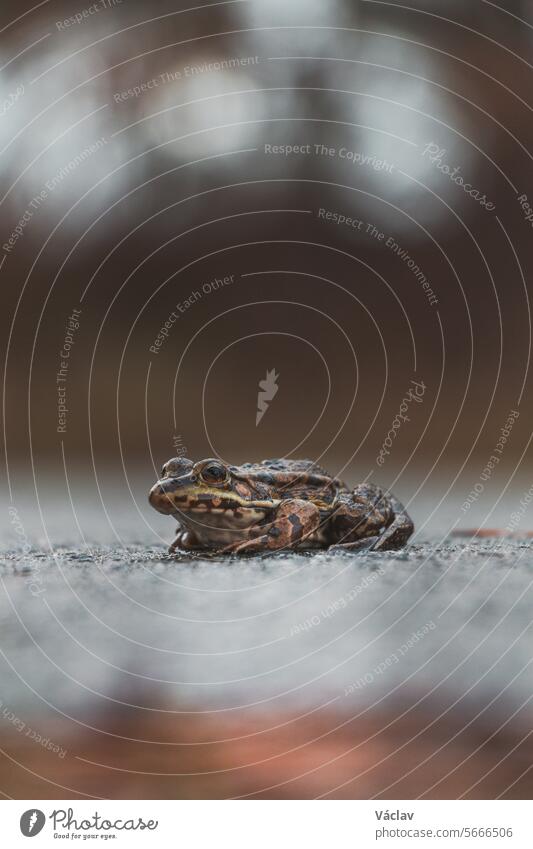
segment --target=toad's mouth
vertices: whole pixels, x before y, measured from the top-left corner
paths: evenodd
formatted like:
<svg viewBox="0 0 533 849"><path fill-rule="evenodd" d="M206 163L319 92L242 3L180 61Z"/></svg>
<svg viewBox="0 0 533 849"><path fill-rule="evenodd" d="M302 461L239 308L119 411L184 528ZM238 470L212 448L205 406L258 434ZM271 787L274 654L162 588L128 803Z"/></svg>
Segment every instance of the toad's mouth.
<svg viewBox="0 0 533 849"><path fill-rule="evenodd" d="M222 515L238 515L264 513L274 508L279 502L271 500L252 501L244 499L236 493L217 490L193 491L180 485L180 479L158 482L151 490L149 496L149 502L155 509L164 514L196 514L200 516L205 514Z"/></svg>

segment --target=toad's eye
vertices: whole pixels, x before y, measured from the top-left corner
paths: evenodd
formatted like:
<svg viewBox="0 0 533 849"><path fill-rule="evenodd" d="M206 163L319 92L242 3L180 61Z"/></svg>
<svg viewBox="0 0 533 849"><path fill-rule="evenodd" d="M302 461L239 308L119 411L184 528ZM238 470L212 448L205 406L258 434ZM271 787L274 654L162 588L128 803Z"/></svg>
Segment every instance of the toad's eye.
<svg viewBox="0 0 533 849"><path fill-rule="evenodd" d="M208 463L201 471L200 476L205 483L212 484L219 484L225 482L228 477L228 473L225 467L217 463Z"/></svg>

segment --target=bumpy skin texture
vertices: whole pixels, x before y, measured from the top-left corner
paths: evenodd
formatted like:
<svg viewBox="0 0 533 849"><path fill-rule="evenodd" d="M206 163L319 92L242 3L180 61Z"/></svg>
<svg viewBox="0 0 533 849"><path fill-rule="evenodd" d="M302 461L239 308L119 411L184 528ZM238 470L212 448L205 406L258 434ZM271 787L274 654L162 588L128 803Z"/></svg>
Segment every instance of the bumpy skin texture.
<svg viewBox="0 0 533 849"><path fill-rule="evenodd" d="M326 548L331 551L390 550L403 548L414 530L412 521L399 501L372 483L359 484L352 491L340 480L309 460L295 461L279 459L266 460L258 464L228 465L217 459L208 459L195 463L185 458L173 458L164 465L160 479L151 490L149 500L155 509L178 519L178 533L169 551L215 551L228 554L265 553L287 549Z"/></svg>

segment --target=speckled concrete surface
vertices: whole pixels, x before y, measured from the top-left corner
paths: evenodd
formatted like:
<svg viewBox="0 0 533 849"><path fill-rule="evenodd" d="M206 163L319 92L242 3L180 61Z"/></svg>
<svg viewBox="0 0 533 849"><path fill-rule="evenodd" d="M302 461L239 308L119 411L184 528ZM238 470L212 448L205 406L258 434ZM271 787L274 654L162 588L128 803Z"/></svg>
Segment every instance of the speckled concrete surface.
<svg viewBox="0 0 533 849"><path fill-rule="evenodd" d="M81 734L94 733L103 747L110 729L137 723L183 732L188 723L207 722L213 739L227 723L253 727L250 738L257 744L264 729L295 720L295 738L314 716L324 733L359 718L361 730L371 721L409 723L408 741L429 723L434 733L442 733L445 749L458 733L474 744L480 725L494 733L502 726L511 733L512 744L503 750L507 765L514 763L511 748L527 735L531 722L531 647L533 554L527 541L482 540L417 544L394 554L277 556L264 559L173 559L160 547L100 547L90 550L57 547L54 559L44 551L4 550L1 558L2 708L32 727L55 728L56 740L77 760ZM8 737L16 720L3 717L2 734ZM75 786L87 787L79 759ZM522 753L511 781L525 770ZM296 793L317 795L319 784ZM399 769L401 776L412 768L412 759ZM151 779L146 778L142 792L149 796ZM125 742L115 765L124 764ZM10 733L18 746L22 735Z"/></svg>
<svg viewBox="0 0 533 849"><path fill-rule="evenodd" d="M173 559L160 548L136 546L98 548L90 551L56 548L55 559L37 550L28 555L6 551L1 560L3 587L1 604L5 654L38 692L52 689L60 703L75 704L114 697L114 693L153 683L170 697L215 709L240 704L343 700L344 689L368 675L365 685L357 688L358 701L371 701L395 690L439 684L443 690L482 700L508 686L501 699L515 701L530 693L531 677L523 667L529 661L533 558L528 542L485 541L413 546L406 551L385 555L281 555L264 559ZM399 652L410 635L427 625L426 632L369 682L368 674ZM20 681L7 690L8 697L24 703L29 693Z"/></svg>

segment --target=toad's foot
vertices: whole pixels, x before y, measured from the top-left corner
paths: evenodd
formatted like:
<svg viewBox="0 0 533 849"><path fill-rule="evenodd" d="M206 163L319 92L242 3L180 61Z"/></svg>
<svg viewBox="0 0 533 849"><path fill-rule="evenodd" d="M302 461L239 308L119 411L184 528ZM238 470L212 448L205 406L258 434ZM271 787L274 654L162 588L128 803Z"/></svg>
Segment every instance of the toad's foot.
<svg viewBox="0 0 533 849"><path fill-rule="evenodd" d="M338 544L330 547L327 551L331 553L345 551L386 551L397 550L403 548L409 539L414 529L413 523L408 515L404 512L398 512L393 521L384 531L381 535L371 536L352 542Z"/></svg>
<svg viewBox="0 0 533 849"><path fill-rule="evenodd" d="M174 554L177 552L183 552L190 553L196 551L200 548L199 542L195 534L188 530L184 530L178 526L178 531L176 537L168 550L168 554Z"/></svg>

